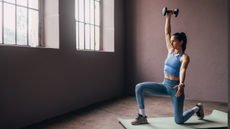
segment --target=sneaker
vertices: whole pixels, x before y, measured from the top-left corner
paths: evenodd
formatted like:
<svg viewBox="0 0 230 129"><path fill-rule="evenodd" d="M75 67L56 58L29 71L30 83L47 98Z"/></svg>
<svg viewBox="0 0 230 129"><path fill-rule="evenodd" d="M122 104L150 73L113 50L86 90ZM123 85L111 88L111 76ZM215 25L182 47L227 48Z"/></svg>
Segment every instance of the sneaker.
<svg viewBox="0 0 230 129"><path fill-rule="evenodd" d="M138 113L138 117L133 121L130 123L133 125L145 124L149 123L147 121L147 116L143 117L142 115Z"/></svg>
<svg viewBox="0 0 230 129"><path fill-rule="evenodd" d="M197 112L196 112L198 119L198 120L202 120L204 117L203 105L201 103L197 103L199 104L195 105L199 107L199 111Z"/></svg>

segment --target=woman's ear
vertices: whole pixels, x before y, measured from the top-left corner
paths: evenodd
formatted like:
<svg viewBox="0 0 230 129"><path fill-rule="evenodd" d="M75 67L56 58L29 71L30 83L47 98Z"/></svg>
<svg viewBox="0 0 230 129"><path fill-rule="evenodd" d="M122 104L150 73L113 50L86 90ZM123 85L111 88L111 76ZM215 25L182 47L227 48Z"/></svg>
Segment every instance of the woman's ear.
<svg viewBox="0 0 230 129"><path fill-rule="evenodd" d="M180 43L181 46L183 44L183 40L181 40Z"/></svg>

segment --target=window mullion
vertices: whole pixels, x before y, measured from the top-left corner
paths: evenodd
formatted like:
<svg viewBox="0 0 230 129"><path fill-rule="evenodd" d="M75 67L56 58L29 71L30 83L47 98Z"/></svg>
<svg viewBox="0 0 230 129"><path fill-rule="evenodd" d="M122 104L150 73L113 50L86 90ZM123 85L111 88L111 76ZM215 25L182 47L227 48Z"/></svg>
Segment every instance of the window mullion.
<svg viewBox="0 0 230 129"><path fill-rule="evenodd" d="M29 7L28 9L29 5L29 0L27 0L27 46L29 46Z"/></svg>
<svg viewBox="0 0 230 129"><path fill-rule="evenodd" d="M91 1L89 0L89 48L91 51L91 24L90 26L91 18Z"/></svg>
<svg viewBox="0 0 230 129"><path fill-rule="evenodd" d="M96 37L95 32L96 32L95 29L96 28L95 25L95 0L94 1L94 52L95 50L96 43L95 38L96 40L95 35Z"/></svg>
<svg viewBox="0 0 230 129"><path fill-rule="evenodd" d="M2 1L2 20L1 18L2 22L2 44L4 44L4 1Z"/></svg>
<svg viewBox="0 0 230 129"><path fill-rule="evenodd" d="M79 28L79 20L80 22L79 17L80 19L79 14L79 9L80 11L79 6L79 0L78 1L78 31L77 29L78 33L78 49L80 49L80 38L79 35L80 37L79 31L80 33Z"/></svg>
<svg viewBox="0 0 230 129"><path fill-rule="evenodd" d="M101 14L102 10L101 12L101 1L99 1L99 17L100 15L99 20L99 50L101 50L101 23L100 25L101 21L101 16L102 18Z"/></svg>
<svg viewBox="0 0 230 129"><path fill-rule="evenodd" d="M15 43L17 46L17 0L15 0Z"/></svg>
<svg viewBox="0 0 230 129"><path fill-rule="evenodd" d="M86 27L85 16L85 11L86 13L85 8L86 10L85 4L85 0L84 1L84 6L83 4L84 10L84 50L86 50L86 35L85 37L86 33L86 31L85 28L86 28L85 25Z"/></svg>
<svg viewBox="0 0 230 129"><path fill-rule="evenodd" d="M41 0L39 0L39 21L38 25L39 23L38 27L38 31L39 31L38 35L39 39L38 38L39 42L38 46L41 47L42 46L41 43L41 35L42 21L41 8Z"/></svg>

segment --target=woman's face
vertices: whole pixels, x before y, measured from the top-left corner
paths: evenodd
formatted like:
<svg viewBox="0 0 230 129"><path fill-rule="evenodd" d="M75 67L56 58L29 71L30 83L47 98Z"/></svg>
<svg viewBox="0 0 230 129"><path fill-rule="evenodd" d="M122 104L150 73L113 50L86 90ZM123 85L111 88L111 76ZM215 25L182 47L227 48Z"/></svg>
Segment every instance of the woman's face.
<svg viewBox="0 0 230 129"><path fill-rule="evenodd" d="M182 46L183 42L182 39L179 43L179 40L174 36L172 36L171 39L171 44L172 48L177 49L178 49Z"/></svg>

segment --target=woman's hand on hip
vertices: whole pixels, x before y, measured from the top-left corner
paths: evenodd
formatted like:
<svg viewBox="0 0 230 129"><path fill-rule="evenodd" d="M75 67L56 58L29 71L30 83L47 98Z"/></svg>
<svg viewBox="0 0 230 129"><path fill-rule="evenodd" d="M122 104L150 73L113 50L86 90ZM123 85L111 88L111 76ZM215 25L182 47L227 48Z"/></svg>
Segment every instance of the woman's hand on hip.
<svg viewBox="0 0 230 129"><path fill-rule="evenodd" d="M175 96L178 97L180 97L182 95L183 91L183 86L182 85L178 85L174 87L174 89L178 89L178 90Z"/></svg>

